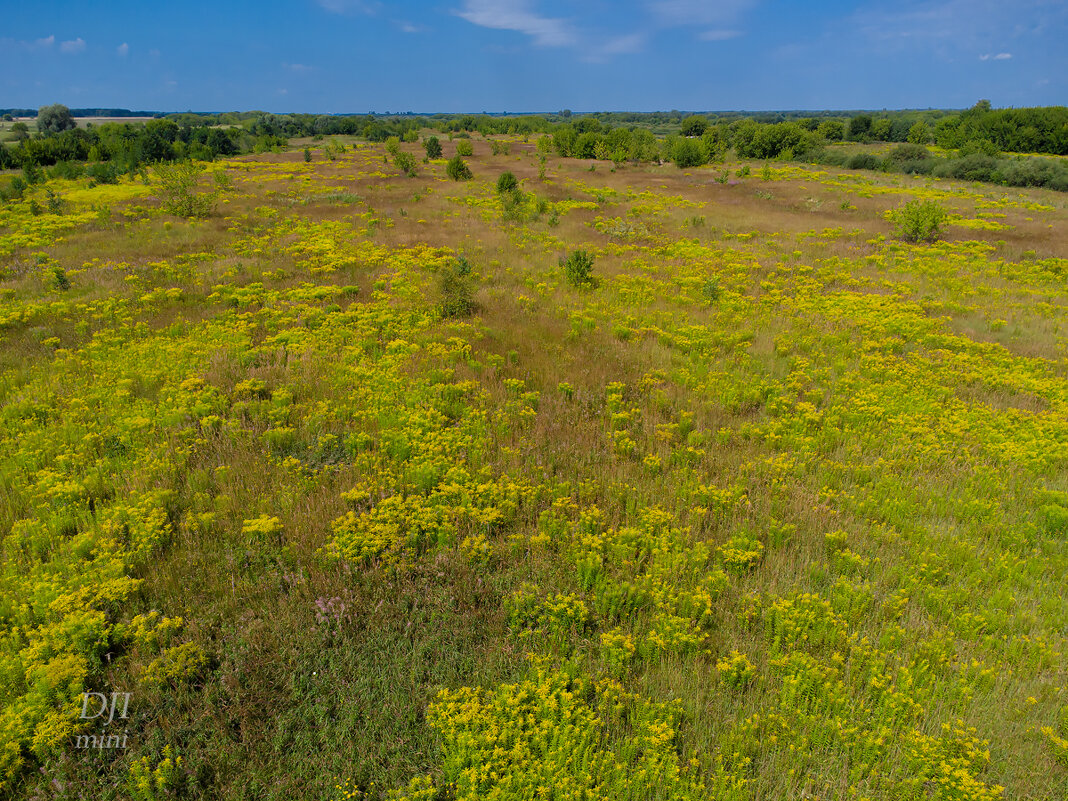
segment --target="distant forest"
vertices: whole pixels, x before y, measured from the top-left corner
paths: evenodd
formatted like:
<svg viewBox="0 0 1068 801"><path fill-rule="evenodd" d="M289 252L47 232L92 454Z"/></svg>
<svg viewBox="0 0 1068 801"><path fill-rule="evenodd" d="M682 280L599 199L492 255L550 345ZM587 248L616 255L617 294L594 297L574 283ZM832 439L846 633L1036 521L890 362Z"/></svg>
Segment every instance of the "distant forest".
<svg viewBox="0 0 1068 801"><path fill-rule="evenodd" d="M254 111L212 114L135 112L119 109L67 109L61 106L0 110L9 140L0 149L0 169L57 168L68 175L87 170L98 181L109 181L155 162L192 158L201 160L284 147L291 138L349 135L378 143L393 137L415 143L426 129L455 138L482 135L539 136L538 149L564 157L609 160L615 163L672 162L683 169L723 161L731 153L742 159L803 161L859 169L871 169L1068 190L1068 167L1061 159L1037 158L1032 155L1068 156L1068 107L994 108L984 99L968 110L773 112L755 113L615 112L506 115L481 114L379 115L278 114ZM108 122L77 128L73 118L91 113L105 117L157 116L146 122ZM871 149L842 147L842 143L897 145L877 155ZM11 120L18 116L38 118L34 127Z"/></svg>

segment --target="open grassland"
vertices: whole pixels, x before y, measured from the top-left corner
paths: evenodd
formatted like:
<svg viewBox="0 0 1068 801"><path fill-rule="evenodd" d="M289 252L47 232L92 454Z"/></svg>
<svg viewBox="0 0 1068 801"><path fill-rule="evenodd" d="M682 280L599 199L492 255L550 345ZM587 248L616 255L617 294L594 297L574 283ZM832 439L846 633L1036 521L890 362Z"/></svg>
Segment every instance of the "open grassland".
<svg viewBox="0 0 1068 801"><path fill-rule="evenodd" d="M473 182L449 182L441 159L404 178L377 144L257 156L215 163L218 212L195 222L162 213L154 186L53 180L0 209L0 521L4 566L0 588L0 781L11 796L32 798L340 798L979 801L1068 798L1068 199L1061 194L777 164L680 169L549 159L541 179L534 143L473 140ZM936 200L951 213L945 241L919 246L893 241L887 212L914 198ZM82 691L131 692L128 719L81 721ZM559 258L578 248L594 256L593 286L568 285ZM125 748L76 748L76 734L126 733ZM505 169L518 175L522 196L505 203L494 184ZM442 315L468 283L477 307L471 316ZM60 215L47 210L47 189L65 201Z"/></svg>

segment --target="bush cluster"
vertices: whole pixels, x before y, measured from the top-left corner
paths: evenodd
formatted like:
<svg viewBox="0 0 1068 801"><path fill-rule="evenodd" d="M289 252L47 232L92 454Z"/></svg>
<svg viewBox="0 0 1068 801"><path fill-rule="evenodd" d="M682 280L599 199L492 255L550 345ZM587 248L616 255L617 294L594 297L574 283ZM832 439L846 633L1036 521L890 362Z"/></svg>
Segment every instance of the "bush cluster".
<svg viewBox="0 0 1068 801"><path fill-rule="evenodd" d="M895 224L895 236L907 242L915 243L936 241L942 235L942 227L945 222L947 215L945 210L935 202L914 200L909 202L893 213L893 220Z"/></svg>

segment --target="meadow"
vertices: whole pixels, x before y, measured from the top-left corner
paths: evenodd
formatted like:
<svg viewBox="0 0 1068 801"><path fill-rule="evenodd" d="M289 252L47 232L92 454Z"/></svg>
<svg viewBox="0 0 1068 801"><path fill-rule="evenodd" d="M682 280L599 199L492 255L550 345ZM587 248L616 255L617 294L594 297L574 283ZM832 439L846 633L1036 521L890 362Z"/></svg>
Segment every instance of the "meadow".
<svg viewBox="0 0 1068 801"><path fill-rule="evenodd" d="M292 140L289 150L214 161L199 178L214 211L191 219L164 211L158 176L106 184L51 178L0 206L0 796L42 799L715 799L719 801L1057 801L1068 797L1068 203L1065 193L795 164L734 161L689 169L545 156L531 136L443 140L444 158L424 161L420 143L391 144L415 157L410 176L382 146L346 137ZM894 237L894 211L910 200L935 201L949 214L941 240L915 245ZM130 693L128 716L109 723L84 717L83 693ZM445 159L470 140L472 181L448 180ZM581 250L592 260L591 281L568 281L567 257ZM125 733L125 747L76 748L77 736ZM503 172L517 176L516 192L496 191Z"/></svg>

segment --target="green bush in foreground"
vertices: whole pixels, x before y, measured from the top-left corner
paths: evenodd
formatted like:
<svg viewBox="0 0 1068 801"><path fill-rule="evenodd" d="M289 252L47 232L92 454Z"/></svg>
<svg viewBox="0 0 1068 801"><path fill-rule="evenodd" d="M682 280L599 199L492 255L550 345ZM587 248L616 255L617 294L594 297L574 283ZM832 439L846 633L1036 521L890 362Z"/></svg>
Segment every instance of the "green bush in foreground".
<svg viewBox="0 0 1068 801"><path fill-rule="evenodd" d="M503 194L516 191L519 185L516 177L511 171L506 171L499 176L496 186L496 190L498 194Z"/></svg>
<svg viewBox="0 0 1068 801"><path fill-rule="evenodd" d="M470 169L464 160L458 155L448 160L446 167L446 173L449 178L455 181L471 180L473 176Z"/></svg>
<svg viewBox="0 0 1068 801"><path fill-rule="evenodd" d="M154 167L160 188L158 195L164 210L176 216L190 218L207 216L214 210L215 200L215 193L196 193L197 178L204 168L202 164L191 162L177 162L170 164L161 163Z"/></svg>
<svg viewBox="0 0 1068 801"><path fill-rule="evenodd" d="M394 164L399 169L408 177L416 177L416 161L414 156L404 151L398 151L394 158Z"/></svg>
<svg viewBox="0 0 1068 801"><path fill-rule="evenodd" d="M593 259L586 251L578 250L569 254L566 260L561 259L561 264L563 268L566 281L573 286L588 286L593 284L594 280L592 275Z"/></svg>
<svg viewBox="0 0 1068 801"><path fill-rule="evenodd" d="M430 136L423 142L426 153L428 159L437 159L442 157L442 147L439 139L435 136Z"/></svg>
<svg viewBox="0 0 1068 801"><path fill-rule="evenodd" d="M933 242L940 238L947 214L943 208L933 201L917 201L909 201L905 206L895 211L892 217L895 224L894 235L901 240L914 243L925 242Z"/></svg>
<svg viewBox="0 0 1068 801"><path fill-rule="evenodd" d="M467 260L461 257L454 263L445 268L439 277L438 287L439 301L439 308L443 318L455 318L468 316L475 311L474 290L470 276L471 267Z"/></svg>

